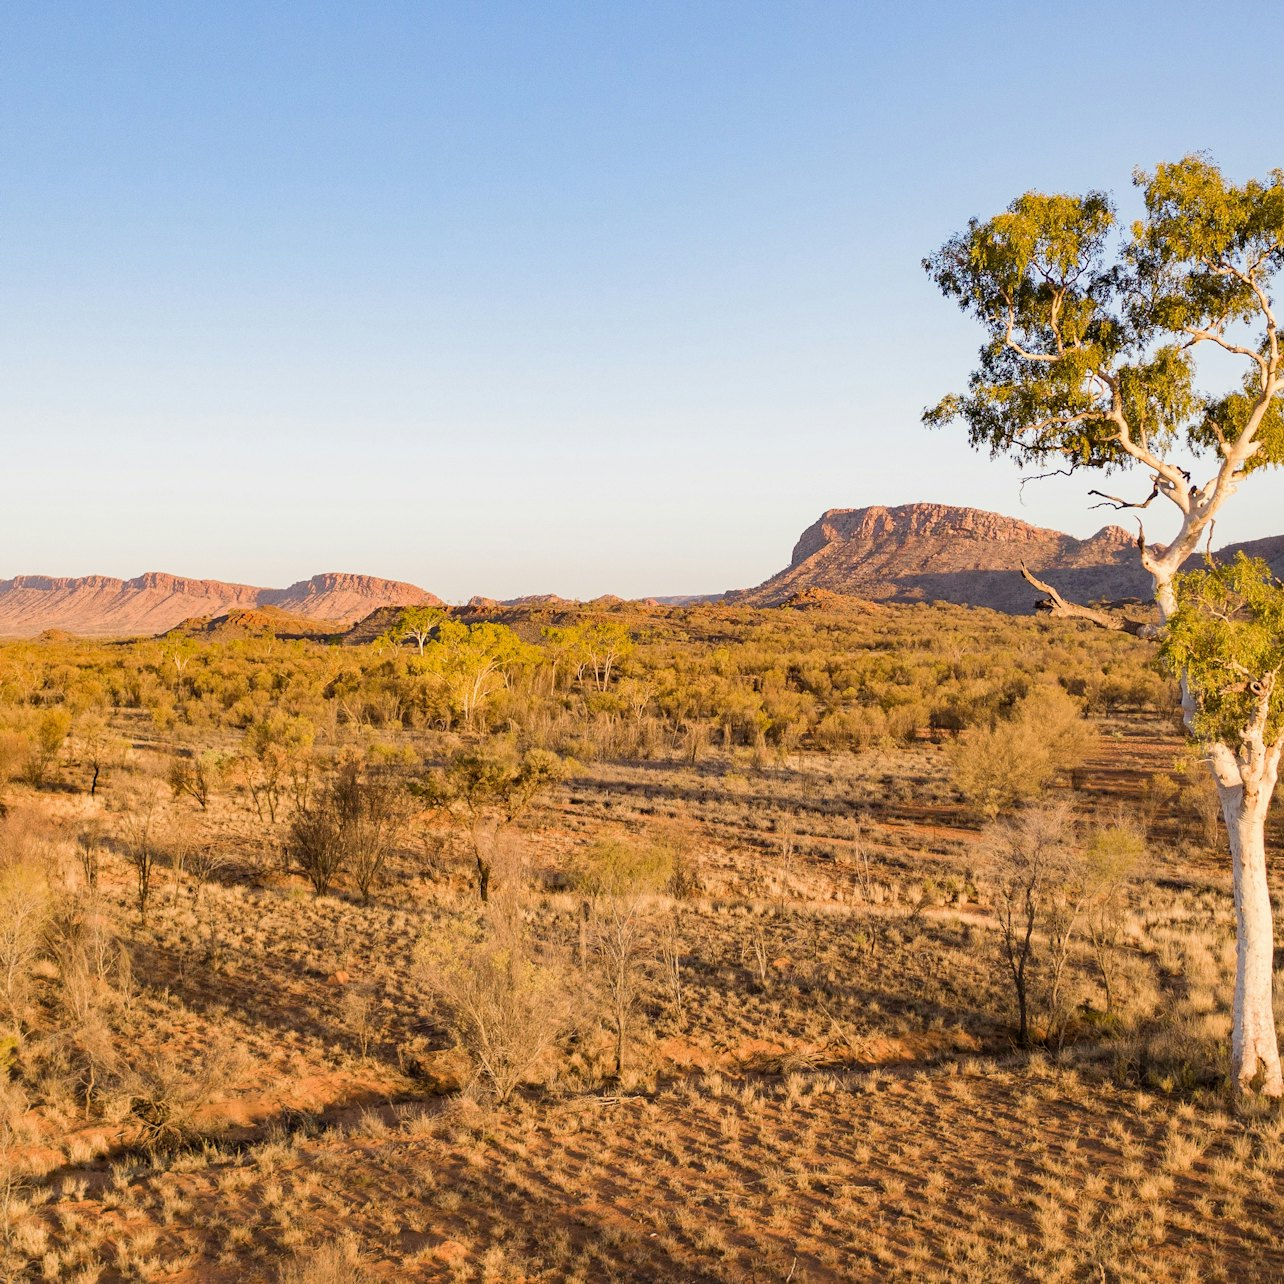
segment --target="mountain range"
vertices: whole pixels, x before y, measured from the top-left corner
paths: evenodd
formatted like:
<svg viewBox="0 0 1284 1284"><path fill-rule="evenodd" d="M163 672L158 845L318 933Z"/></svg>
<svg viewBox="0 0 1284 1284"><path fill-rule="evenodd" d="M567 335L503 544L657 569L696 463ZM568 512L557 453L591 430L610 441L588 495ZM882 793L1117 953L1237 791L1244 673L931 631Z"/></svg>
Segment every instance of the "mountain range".
<svg viewBox="0 0 1284 1284"><path fill-rule="evenodd" d="M1020 578L1022 563L1069 598L1079 602L1149 600L1150 581L1138 564L1135 536L1113 524L1082 540L1006 516L966 507L916 503L827 511L800 535L788 566L754 588L701 598L666 599L672 603L716 601L745 606L838 605L844 600L906 603L944 601L1022 614L1032 612L1040 595ZM342 632L377 612L376 622L386 628L388 609L413 604L444 605L434 594L411 584L358 574L326 573L277 590L152 572L129 580L97 576L74 578L23 576L0 582L0 636L34 636L51 629L92 636L133 636L163 633L182 625L188 633L249 634L266 630L297 633ZM1284 535L1225 547L1216 556L1226 558L1240 550L1264 559L1284 578ZM532 597L504 603L476 598L462 612L477 619L512 606L574 607L562 598ZM603 598L593 604L606 608L619 599ZM328 627L308 630L306 621Z"/></svg>
<svg viewBox="0 0 1284 1284"><path fill-rule="evenodd" d="M414 585L360 574L326 573L296 582L283 590L152 572L127 580L101 576L73 577L21 576L0 582L0 636L33 636L51 628L91 636L125 636L163 633L194 617L217 617L234 611L273 608L305 619L346 627L382 606L425 603L442 606L441 599Z"/></svg>

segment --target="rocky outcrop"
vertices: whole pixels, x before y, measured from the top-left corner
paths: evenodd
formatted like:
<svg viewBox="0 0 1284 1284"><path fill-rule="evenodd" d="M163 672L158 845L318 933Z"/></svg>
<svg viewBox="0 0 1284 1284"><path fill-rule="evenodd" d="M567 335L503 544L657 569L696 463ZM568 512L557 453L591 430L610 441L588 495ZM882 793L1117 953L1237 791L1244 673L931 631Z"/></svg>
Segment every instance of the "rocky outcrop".
<svg viewBox="0 0 1284 1284"><path fill-rule="evenodd" d="M801 534L788 567L756 588L728 595L728 601L754 605L782 605L814 589L874 601L942 601L989 607L1011 613L1029 613L1039 597L1018 574L1023 563L1069 598L1083 602L1149 599L1150 581L1138 564L1135 537L1119 526L1108 526L1085 540L1002 515L970 508L921 503L890 507L830 510ZM1284 538L1257 541L1222 551L1224 556L1241 547L1252 555L1266 557L1279 574L1284 568Z"/></svg>
<svg viewBox="0 0 1284 1284"><path fill-rule="evenodd" d="M263 590L260 604L275 606L285 611L312 619L341 623L352 623L362 618L375 608L386 605L397 606L425 604L437 606L445 605L440 598L414 585L365 575L337 573L325 573L294 584L283 590Z"/></svg>
<svg viewBox="0 0 1284 1284"><path fill-rule="evenodd" d="M229 641L270 637L289 639L309 638L320 639L332 636L336 626L324 620L313 619L269 605L255 608L238 607L222 615L211 617L190 617L164 634L165 638L190 637L206 641Z"/></svg>

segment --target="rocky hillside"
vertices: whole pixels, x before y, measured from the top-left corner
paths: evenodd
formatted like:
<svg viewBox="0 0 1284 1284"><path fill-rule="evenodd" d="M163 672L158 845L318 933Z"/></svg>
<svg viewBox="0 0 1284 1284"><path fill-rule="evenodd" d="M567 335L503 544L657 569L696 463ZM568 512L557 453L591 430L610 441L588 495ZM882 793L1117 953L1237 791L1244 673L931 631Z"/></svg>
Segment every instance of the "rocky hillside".
<svg viewBox="0 0 1284 1284"><path fill-rule="evenodd" d="M87 636L130 636L160 634L193 617L218 617L233 611L273 607L289 614L343 628L382 606L441 601L415 585L355 574L325 573L278 590L153 572L128 580L97 576L74 578L22 576L0 582L0 636L34 636L52 628Z"/></svg>
<svg viewBox="0 0 1284 1284"><path fill-rule="evenodd" d="M943 601L989 607L1011 613L1029 613L1038 596L1018 574L1023 563L1069 598L1081 601L1148 599L1149 579L1137 564L1134 536L1119 526L1107 526L1086 541L997 514L968 508L921 503L890 507L829 510L800 536L788 567L756 588L728 595L728 600L752 605L781 605L813 589L875 601ZM1252 542L1221 551L1226 555L1241 547L1251 555L1266 557L1280 574L1284 569L1283 537Z"/></svg>
<svg viewBox="0 0 1284 1284"><path fill-rule="evenodd" d="M336 626L324 620L318 620L291 613L271 605L253 608L237 608L218 616L190 617L161 636L168 638L189 637L207 641L230 641L264 637L325 639L335 636ZM386 607L380 609L396 616L398 608Z"/></svg>

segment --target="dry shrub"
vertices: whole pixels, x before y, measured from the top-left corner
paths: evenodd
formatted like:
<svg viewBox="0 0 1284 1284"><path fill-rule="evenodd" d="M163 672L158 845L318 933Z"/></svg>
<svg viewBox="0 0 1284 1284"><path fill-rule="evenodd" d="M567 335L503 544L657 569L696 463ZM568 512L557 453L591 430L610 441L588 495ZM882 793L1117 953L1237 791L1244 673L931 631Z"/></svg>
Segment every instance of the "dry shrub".
<svg viewBox="0 0 1284 1284"><path fill-rule="evenodd" d="M27 1194L30 1187L30 1172L23 1162L23 1151L38 1139L38 1131L28 1120L28 1103L20 1088L11 1082L0 1082L0 1275L7 1280L27 1278L28 1255L22 1251L19 1232L20 1224L28 1208Z"/></svg>
<svg viewBox="0 0 1284 1284"><path fill-rule="evenodd" d="M0 728L0 816L4 815L7 809L5 798L7 787L13 780L28 755L29 747L27 736L21 731L11 728Z"/></svg>
<svg viewBox="0 0 1284 1284"><path fill-rule="evenodd" d="M1026 811L1014 820L996 826L990 833L990 877L994 890L995 913L1000 928L1000 963L1010 982L1017 1007L1019 1041L1025 1045L1031 1041L1034 1000L1040 990L1047 990L1050 1009L1055 1007L1065 954L1081 904L1075 892L1075 840L1073 816L1066 806Z"/></svg>
<svg viewBox="0 0 1284 1284"><path fill-rule="evenodd" d="M406 825L409 815L408 800L394 778L383 774L363 774L359 761L343 761L332 781L297 810L291 827L290 852L319 896L325 893L341 873L349 874L366 903Z"/></svg>
<svg viewBox="0 0 1284 1284"><path fill-rule="evenodd" d="M209 1127L199 1124L199 1115L229 1083L235 1072L236 1056L228 1050L210 1050L185 1062L161 1060L132 1068L126 1084L130 1102L130 1112L137 1124L137 1143L145 1150L155 1153L171 1152L192 1143L208 1133Z"/></svg>
<svg viewBox="0 0 1284 1284"><path fill-rule="evenodd" d="M500 895L493 896L480 920L448 920L420 945L419 966L426 987L440 1005L452 1032L500 1103L506 1101L518 1087L532 1077L574 1019L576 985L562 956L537 945L525 920L519 895L509 886Z"/></svg>
<svg viewBox="0 0 1284 1284"><path fill-rule="evenodd" d="M52 878L60 867L60 850L50 828L28 811L8 815L0 826L0 994L13 1027L20 1030L26 1021L34 966L42 954L53 905Z"/></svg>
<svg viewBox="0 0 1284 1284"><path fill-rule="evenodd" d="M161 785L157 779L145 780L135 793L125 800L118 824L118 844L134 872L136 900L140 921L146 923L156 866L162 857L161 811Z"/></svg>
<svg viewBox="0 0 1284 1284"><path fill-rule="evenodd" d="M365 1284L371 1277L364 1264L356 1238L349 1233L330 1243L300 1251L292 1260L281 1267L278 1274L279 1284Z"/></svg>
<svg viewBox="0 0 1284 1284"><path fill-rule="evenodd" d="M40 1037L30 1039L23 1052L24 1069L46 1099L78 1099L88 1112L94 1109L102 1095L118 1089L125 1067L112 1019L127 1002L133 984L130 954L116 938L107 915L93 897L74 900L55 916L49 928L47 945L59 982L51 1015L51 1025Z"/></svg>
<svg viewBox="0 0 1284 1284"><path fill-rule="evenodd" d="M1039 798L1058 772L1074 771L1089 753L1095 739L1078 702L1057 687L1039 688L1017 704L1012 717L986 728L974 728L964 733L951 752L951 779L964 798L990 820L1018 804Z"/></svg>
<svg viewBox="0 0 1284 1284"><path fill-rule="evenodd" d="M606 1022L613 1033L615 1079L622 1078L635 1014L640 1001L644 975L644 910L649 896L662 890L672 890L679 870L684 892L688 878L685 847L671 842L612 839L598 841L574 857L572 880L585 899L582 921L581 964L590 951L595 965L593 973ZM670 959L671 968L679 966L676 953ZM670 979L681 975L671 971Z"/></svg>

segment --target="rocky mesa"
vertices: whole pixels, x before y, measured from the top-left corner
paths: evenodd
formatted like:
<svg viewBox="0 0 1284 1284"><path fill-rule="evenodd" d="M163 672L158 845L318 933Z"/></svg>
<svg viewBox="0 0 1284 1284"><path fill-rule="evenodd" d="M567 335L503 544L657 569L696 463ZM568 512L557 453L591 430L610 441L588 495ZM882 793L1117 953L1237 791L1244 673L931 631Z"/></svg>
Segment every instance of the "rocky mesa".
<svg viewBox="0 0 1284 1284"><path fill-rule="evenodd" d="M1022 563L1074 601L1149 599L1150 580L1137 563L1134 535L1118 526L1108 526L1084 540L995 513L970 508L926 503L829 510L804 532L795 547L789 566L757 587L728 595L728 600L749 605L779 605L815 589L873 601L914 602L940 601L988 607L1009 613L1031 613L1039 595L1019 576ZM1239 549L1267 559L1279 575L1284 569L1284 536L1225 548L1220 555L1231 555Z"/></svg>
<svg viewBox="0 0 1284 1284"><path fill-rule="evenodd" d="M216 617L232 611L271 608L340 628L347 627L379 607L427 603L440 606L440 599L415 585L366 575L330 572L303 579L285 588L266 588L152 572L128 580L99 576L76 577L21 576L0 582L0 636L35 636L51 628L89 636L137 636L163 633L193 617Z"/></svg>

